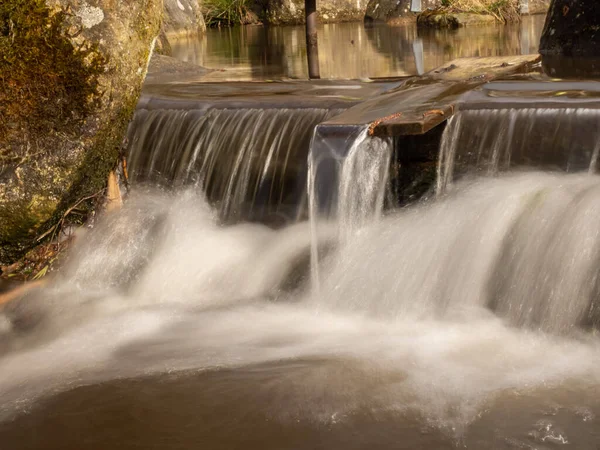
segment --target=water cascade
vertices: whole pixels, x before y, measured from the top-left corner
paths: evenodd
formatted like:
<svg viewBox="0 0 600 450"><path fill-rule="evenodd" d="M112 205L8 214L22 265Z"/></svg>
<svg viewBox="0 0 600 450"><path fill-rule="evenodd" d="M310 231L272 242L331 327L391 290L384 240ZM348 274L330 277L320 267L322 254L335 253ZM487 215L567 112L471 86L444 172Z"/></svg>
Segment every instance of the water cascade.
<svg viewBox="0 0 600 450"><path fill-rule="evenodd" d="M337 114L339 110L307 108L233 109L209 109L203 110L137 110L129 135L129 165L132 183L149 183L178 188L195 184L201 185L211 203L218 205L221 218L230 221L270 217L280 215L291 221L301 212L297 210L305 194L306 157L313 129L319 123Z"/></svg>
<svg viewBox="0 0 600 450"><path fill-rule="evenodd" d="M337 229L337 240L342 243L352 239L354 234L380 217L383 208L392 151L391 139L371 137L368 132L368 126L358 127L346 135L347 129L322 125L315 128L308 159L308 185L309 212L312 236L319 236L318 223L326 221L333 221ZM311 251L312 281L315 291L319 290L319 258L318 239L314 239Z"/></svg>
<svg viewBox="0 0 600 450"><path fill-rule="evenodd" d="M510 89L518 89L523 84L491 83L485 90L468 93L460 104L458 113L450 119L441 143L437 187L438 194L444 191L453 180L466 174L481 176L494 176L503 171L526 168L570 172L586 171L596 174L600 145L600 104L593 92L581 93L581 88L598 89L595 83L560 83L550 86L546 83L533 84L534 92L522 93L523 97L516 97Z"/></svg>
<svg viewBox="0 0 600 450"><path fill-rule="evenodd" d="M594 173L599 153L595 108L469 108L465 105L445 129L440 166L439 194L406 208L381 214L393 142L369 137L366 127L318 126L313 137L306 176L293 181L307 183L311 218L277 229L254 223L223 224L221 215L237 214L241 205L280 182L302 156L300 141L309 140L315 124L332 113L325 111L141 111L132 130L130 163L136 185L120 213L106 216L75 246L70 259L52 285L40 288L0 309L0 441L9 449L81 448L81 441L93 448L152 447L194 449L202 441L209 448L414 448L550 448L567 444L580 449L598 448L600 369L599 313L600 285L600 177ZM174 189L141 188L165 179ZM311 273L319 288L311 292ZM205 194L193 184L204 183Z"/></svg>

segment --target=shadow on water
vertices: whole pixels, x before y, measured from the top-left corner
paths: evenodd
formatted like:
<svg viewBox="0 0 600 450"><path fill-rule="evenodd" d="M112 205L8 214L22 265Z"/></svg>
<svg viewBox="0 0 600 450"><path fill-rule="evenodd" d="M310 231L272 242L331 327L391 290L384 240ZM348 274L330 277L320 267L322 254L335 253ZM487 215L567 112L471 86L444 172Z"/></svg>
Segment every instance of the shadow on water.
<svg viewBox="0 0 600 450"><path fill-rule="evenodd" d="M362 23L324 24L319 29L319 61L322 78L354 79L370 77L384 77L407 76L431 70L455 58L481 56L505 56L536 53L544 21L544 15L524 17L520 24L462 28L457 30L417 30L416 25L392 26L378 24L366 26ZM206 36L198 39L183 39L172 43L173 57L210 68L226 71L213 74L216 79L254 79L307 78L305 34L302 26L273 27L242 27L227 29L209 29Z"/></svg>

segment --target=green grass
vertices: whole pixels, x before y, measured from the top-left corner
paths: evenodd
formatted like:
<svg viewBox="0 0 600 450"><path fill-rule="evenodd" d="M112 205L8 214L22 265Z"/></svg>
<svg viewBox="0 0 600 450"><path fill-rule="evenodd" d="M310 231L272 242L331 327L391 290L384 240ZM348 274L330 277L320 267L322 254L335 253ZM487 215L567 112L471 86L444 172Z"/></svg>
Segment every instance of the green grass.
<svg viewBox="0 0 600 450"><path fill-rule="evenodd" d="M206 24L209 27L216 27L246 24L250 22L251 7L252 3L250 0L205 0L203 7L203 11Z"/></svg>

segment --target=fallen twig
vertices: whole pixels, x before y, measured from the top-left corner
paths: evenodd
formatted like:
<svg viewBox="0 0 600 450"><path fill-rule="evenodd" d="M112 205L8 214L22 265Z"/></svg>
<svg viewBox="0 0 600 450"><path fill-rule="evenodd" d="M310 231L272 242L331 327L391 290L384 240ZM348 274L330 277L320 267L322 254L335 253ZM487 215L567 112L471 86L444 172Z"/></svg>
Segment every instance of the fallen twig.
<svg viewBox="0 0 600 450"><path fill-rule="evenodd" d="M36 239L36 242L39 242L52 233L52 237L51 240L53 240L57 230L62 227L64 221L71 212L76 209L79 205L85 201L89 200L98 196L102 194L105 190L104 187L103 189L92 195L84 197L77 201L74 205L67 209L61 218L57 223L44 233Z"/></svg>

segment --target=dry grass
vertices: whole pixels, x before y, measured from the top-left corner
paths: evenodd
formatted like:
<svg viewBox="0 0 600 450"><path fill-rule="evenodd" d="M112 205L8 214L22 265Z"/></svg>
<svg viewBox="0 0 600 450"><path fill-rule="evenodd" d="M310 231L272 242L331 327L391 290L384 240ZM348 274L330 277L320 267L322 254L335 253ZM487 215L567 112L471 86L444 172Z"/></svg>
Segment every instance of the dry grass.
<svg viewBox="0 0 600 450"><path fill-rule="evenodd" d="M465 12L481 14L488 14L493 16L498 20L504 22L518 21L520 17L518 0L443 0L442 5L443 9L453 12Z"/></svg>

